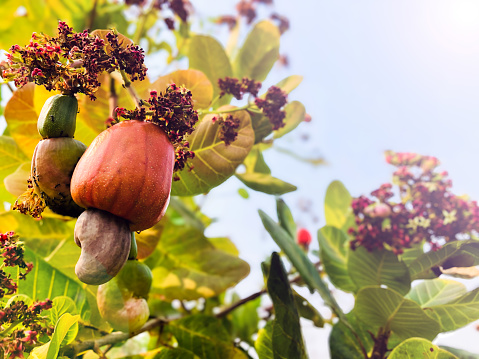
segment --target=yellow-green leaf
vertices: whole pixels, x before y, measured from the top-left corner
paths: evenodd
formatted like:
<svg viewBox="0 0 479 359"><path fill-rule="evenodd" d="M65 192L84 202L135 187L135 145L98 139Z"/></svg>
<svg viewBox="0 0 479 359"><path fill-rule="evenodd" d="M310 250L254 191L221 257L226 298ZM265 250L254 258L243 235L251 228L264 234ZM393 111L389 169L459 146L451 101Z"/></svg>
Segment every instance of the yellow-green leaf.
<svg viewBox="0 0 479 359"><path fill-rule="evenodd" d="M195 195L205 193L217 186L233 175L237 166L242 163L253 146L254 138L254 132L251 125L251 120L249 114L245 111L239 111L232 114L241 121L237 130L238 134L236 140L228 145L221 139L219 134L220 128L218 122L213 123L212 119L215 115L206 115L201 121L196 129L187 139L189 141L191 150L195 152L195 158L189 162L194 166L191 170L187 168L177 173L179 180L172 183L172 195L185 196ZM233 106L225 106L218 110L230 110L234 108Z"/></svg>
<svg viewBox="0 0 479 359"><path fill-rule="evenodd" d="M221 44L217 40L212 37L203 35L198 35L191 38L189 46L189 51L188 55L190 68L199 70L207 76L213 86L214 92L214 97L218 96L220 92L218 84L218 79L232 76L232 70L230 62Z"/></svg>
<svg viewBox="0 0 479 359"><path fill-rule="evenodd" d="M428 340L421 338L411 338L406 340L400 344L389 354L388 358L391 359L415 358L428 359L457 359L459 358L447 351L438 347Z"/></svg>
<svg viewBox="0 0 479 359"><path fill-rule="evenodd" d="M405 298L398 293L390 289L377 287L365 287L357 293L354 311L357 317L369 326L372 332L376 332L379 327L390 330L402 340L412 337L422 337L431 340L441 331L439 323L435 320L431 319L419 305L415 302Z"/></svg>
<svg viewBox="0 0 479 359"><path fill-rule="evenodd" d="M262 21L257 23L247 37L235 61L235 74L237 78L247 77L259 81L263 81L266 77L279 56L280 34L279 29L275 25L268 21Z"/></svg>
<svg viewBox="0 0 479 359"><path fill-rule="evenodd" d="M201 232L193 228L180 228L173 225L168 231L163 233L162 238L157 247L157 260L152 265L153 278L152 293L164 295L167 300L179 299L184 300L193 300L202 297L206 298L215 296L223 292L228 288L234 286L249 273L249 265L244 261L213 246Z"/></svg>
<svg viewBox="0 0 479 359"><path fill-rule="evenodd" d="M30 172L31 162L25 162L20 164L16 170L12 173L5 177L3 182L7 191L14 196L17 197L24 193L27 189L28 185L27 179L28 180L30 176Z"/></svg>
<svg viewBox="0 0 479 359"><path fill-rule="evenodd" d="M200 109L207 108L211 103L213 96L213 86L205 74L198 70L188 69L190 70L178 70L167 75L161 77L152 83L151 88L160 92L164 92L169 84L175 83L176 85L184 87L191 91L195 110L196 109Z"/></svg>

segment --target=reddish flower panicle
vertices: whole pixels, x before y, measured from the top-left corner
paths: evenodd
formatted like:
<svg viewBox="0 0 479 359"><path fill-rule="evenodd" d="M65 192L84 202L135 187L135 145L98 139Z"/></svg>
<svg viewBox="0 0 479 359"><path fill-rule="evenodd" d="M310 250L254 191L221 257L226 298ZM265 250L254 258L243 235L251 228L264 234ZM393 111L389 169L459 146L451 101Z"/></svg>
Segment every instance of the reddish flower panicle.
<svg viewBox="0 0 479 359"><path fill-rule="evenodd" d="M84 93L92 99L96 99L94 93L100 85L98 78L103 72L111 72L116 69L125 71L130 77L132 81L145 78L146 72L143 50L137 46L130 44L126 46L119 41L117 34L110 32L107 36L107 43L98 37L89 34L87 30L77 33L64 22L59 22L57 38L34 33L29 43L23 47L16 45L12 46L7 54L8 66L2 66L2 77L8 81L13 81L17 87L21 87L30 82L34 82L38 85L43 85L48 90L58 90L65 94Z"/></svg>
<svg viewBox="0 0 479 359"><path fill-rule="evenodd" d="M225 77L224 79L219 79L218 84L221 90L220 97L224 96L225 94L229 94L233 95L236 99L241 100L245 93L249 93L256 97L262 85L261 83L245 77L241 81L236 78Z"/></svg>
<svg viewBox="0 0 479 359"><path fill-rule="evenodd" d="M219 137L222 141L224 141L226 146L230 145L230 144L236 140L238 134L237 130L240 125L240 120L232 115L227 115L226 117L222 116L212 118L213 122L219 124L220 128Z"/></svg>
<svg viewBox="0 0 479 359"><path fill-rule="evenodd" d="M164 93L157 93L157 91L152 91L148 100L143 103L143 107L137 108L131 111L121 108L116 109L117 116L125 118L152 122L159 126L167 135L175 150L176 161L175 162L175 171L181 170L185 167L187 159L194 157L194 153L189 150L189 145L186 141L186 136L192 133L198 120L197 111L193 109L193 103L191 91L171 83L167 88Z"/></svg>
<svg viewBox="0 0 479 359"><path fill-rule="evenodd" d="M395 153L389 150L386 154L386 161L399 168L393 173L393 182L398 188L399 202L392 201L394 194L392 190L392 184L384 184L370 194L377 199L375 200L362 196L353 200L352 205L357 227L349 229L349 233L353 238L350 244L353 249L359 246L363 246L370 251L387 248L398 254L415 244L428 242L433 250L439 249L443 243L469 237L479 231L479 208L476 201L469 201L462 197L456 196L450 190L453 184L447 177L447 172L435 172L434 170L439 164L438 158L410 153Z"/></svg>
<svg viewBox="0 0 479 359"><path fill-rule="evenodd" d="M266 94L265 99L256 98L255 102L257 106L261 109L272 125L274 131L284 126L284 120L286 113L282 107L287 103L287 94L279 88L275 86L271 86L268 90Z"/></svg>

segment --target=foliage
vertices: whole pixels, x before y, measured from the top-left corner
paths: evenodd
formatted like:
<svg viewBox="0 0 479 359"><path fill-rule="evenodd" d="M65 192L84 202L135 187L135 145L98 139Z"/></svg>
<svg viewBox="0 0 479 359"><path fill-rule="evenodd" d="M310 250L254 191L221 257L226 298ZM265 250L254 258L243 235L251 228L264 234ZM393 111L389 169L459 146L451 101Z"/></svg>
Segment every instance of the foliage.
<svg viewBox="0 0 479 359"><path fill-rule="evenodd" d="M369 197L353 198L342 183L334 180L325 192L325 225L317 231L319 253L309 252L313 237L293 216L285 201L276 197L277 221L260 209L258 213L266 230L282 251L261 263L266 286L244 299L229 290L249 274L250 269L228 237L209 238L205 232L213 220L202 213L198 196L214 190L233 175L251 190L277 196L296 190L296 186L274 177L262 153L275 145L275 141L295 130L301 122L312 120L300 101L289 101L288 95L301 83L301 76L293 75L261 92L262 85L279 58L281 35L290 27L286 18L273 12L270 19L256 21L257 14L273 2L265 0L242 0L236 5L237 16L226 15L213 20L219 27L227 23L231 34L226 49L216 37L192 32L191 3L185 0L69 1L5 1L4 20L0 26L0 49L9 50L7 61L0 63L4 81L13 80L18 90L7 84L13 92L4 110L7 127L1 139L0 197L6 208L0 215L0 250L4 263L0 268L0 357L13 358L29 355L33 358L91 357L134 358L307 358L307 352L300 325L307 319L318 328L331 326L330 351L333 358L400 358L406 353L412 357L454 358L455 348L440 348L431 342L439 333L456 330L479 318L479 290L468 291L460 282L442 277L443 273L468 279L477 275L479 210L476 202L454 195L446 172L437 172L438 159L414 154L387 152L387 162L397 167L391 184L384 184ZM135 235L138 249L129 261L139 260L151 270L152 286L140 295L147 303L151 320L133 332L117 333L101 315L97 302L97 287L80 282L73 271L81 251L72 238L76 219L58 215L47 209L39 220L9 210L28 185L30 159L40 138L36 123L43 104L55 91L76 96L79 102L75 138L88 146L100 132L122 120L148 120L163 128L176 149L176 167L169 206L160 223ZM143 57L167 52L168 61L180 69L188 58L188 66L155 79L148 78ZM321 298L332 314L326 318L298 291L302 286ZM354 308L348 313L339 305L334 288L354 295ZM260 299L267 293L271 297L272 307ZM17 16L19 5L26 14ZM122 309L122 297L115 298ZM139 348L130 349L135 340ZM134 44L146 44L145 50Z"/></svg>

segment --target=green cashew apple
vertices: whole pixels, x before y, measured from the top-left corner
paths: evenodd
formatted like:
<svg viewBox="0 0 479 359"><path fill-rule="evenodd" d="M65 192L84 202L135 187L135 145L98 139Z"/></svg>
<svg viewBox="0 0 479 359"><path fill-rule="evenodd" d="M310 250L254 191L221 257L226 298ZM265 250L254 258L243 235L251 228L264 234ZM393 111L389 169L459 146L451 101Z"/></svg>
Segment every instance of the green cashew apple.
<svg viewBox="0 0 479 359"><path fill-rule="evenodd" d="M39 133L43 139L50 138L68 137L73 138L76 126L76 117L78 110L78 101L74 96L62 95L54 95L46 100L40 113L37 123L37 128Z"/></svg>
<svg viewBox="0 0 479 359"><path fill-rule="evenodd" d="M151 272L147 266L135 260L128 260L118 275L113 280L99 286L97 294L97 303L101 315L114 329L126 332L134 332L140 329L146 322L149 316L149 308L146 299L151 286L152 277Z"/></svg>
<svg viewBox="0 0 479 359"><path fill-rule="evenodd" d="M146 299L150 290L152 282L152 272L148 266L136 260L128 260L122 269L115 278L120 288L124 288L133 293L134 297L141 297Z"/></svg>

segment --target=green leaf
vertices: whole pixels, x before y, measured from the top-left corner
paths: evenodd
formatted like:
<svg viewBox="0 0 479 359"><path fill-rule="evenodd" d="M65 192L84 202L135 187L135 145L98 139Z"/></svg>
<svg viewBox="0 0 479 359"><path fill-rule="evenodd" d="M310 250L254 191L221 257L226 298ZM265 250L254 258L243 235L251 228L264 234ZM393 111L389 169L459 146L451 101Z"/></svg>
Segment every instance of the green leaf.
<svg viewBox="0 0 479 359"><path fill-rule="evenodd" d="M246 168L246 172L251 173L256 173L271 174L271 171L269 167L266 163L259 145L255 145L251 150L248 155L245 159L243 163Z"/></svg>
<svg viewBox="0 0 479 359"><path fill-rule="evenodd" d="M23 294L17 294L19 295L15 295L10 298L5 305L6 308L10 307L13 303L15 303L19 301L23 301L25 305L29 306L33 304L33 300L28 296Z"/></svg>
<svg viewBox="0 0 479 359"><path fill-rule="evenodd" d="M20 164L14 172L6 176L3 181L6 190L16 198L23 194L27 190L28 186L28 180L30 176L31 162L25 162Z"/></svg>
<svg viewBox="0 0 479 359"><path fill-rule="evenodd" d="M247 186L252 189L261 192L273 195L282 195L296 190L297 187L289 183L283 181L279 179L268 174L258 173L246 173L248 172L240 174L236 173L236 177Z"/></svg>
<svg viewBox="0 0 479 359"><path fill-rule="evenodd" d="M258 331L258 335L254 345L256 351L258 355L259 359L274 359L273 346L272 342L273 332L273 321L268 321L264 327Z"/></svg>
<svg viewBox="0 0 479 359"><path fill-rule="evenodd" d="M402 261L407 265L409 266L411 262L412 262L417 258L423 254L424 254L423 245L423 243L419 243L410 248L405 248L403 253L399 256Z"/></svg>
<svg viewBox="0 0 479 359"><path fill-rule="evenodd" d="M201 109L208 108L213 98L213 88L212 84L205 74L197 70L190 69L186 70L178 70L159 78L151 85L151 89L157 90L159 92L163 93L170 84L175 83L176 85L184 87L191 91L195 110L196 109Z"/></svg>
<svg viewBox="0 0 479 359"><path fill-rule="evenodd" d="M204 117L195 130L187 139L189 141L191 150L195 152L195 156L190 162L193 168L186 168L176 174L180 179L172 183L171 195L188 196L205 193L222 183L234 174L237 166L241 164L246 157L253 146L254 138L254 132L251 125L251 120L249 114L245 111L234 112L234 117L240 119L240 124L237 130L238 134L236 140L228 145L220 138L220 128L218 122L213 123L212 119L216 116L211 114ZM234 108L233 106L224 106L218 110L230 110Z"/></svg>
<svg viewBox="0 0 479 359"><path fill-rule="evenodd" d="M318 230L318 239L320 251L319 254L323 267L331 282L338 288L347 292L352 292L356 291L356 286L351 279L347 268L349 241L349 239L343 231L335 227L327 225Z"/></svg>
<svg viewBox="0 0 479 359"><path fill-rule="evenodd" d="M246 77L259 81L263 81L266 77L279 56L280 34L278 29L275 25L268 21L262 21L257 23L247 37L235 61L235 76L239 78Z"/></svg>
<svg viewBox="0 0 479 359"><path fill-rule="evenodd" d="M438 322L430 318L420 306L412 300L406 299L396 292L390 289L373 287L367 287L362 289L357 293L354 311L358 318L368 325L373 332L381 327L386 330L390 330L402 340L412 337L422 337L431 340L440 332L440 327Z"/></svg>
<svg viewBox="0 0 479 359"><path fill-rule="evenodd" d="M392 351L388 357L388 359L418 358L431 359L458 359L456 356L437 346L433 344L428 340L421 338L411 338L406 340L400 344Z"/></svg>
<svg viewBox="0 0 479 359"><path fill-rule="evenodd" d="M78 332L78 321L80 317L79 315L72 316L71 314L65 313L58 321L56 324L51 342L50 343L47 354L46 359L56 359L58 355L59 350L62 344L68 344L74 340Z"/></svg>
<svg viewBox="0 0 479 359"><path fill-rule="evenodd" d="M301 331L298 312L295 305L295 300L289 282L287 274L278 254L274 252L271 257L271 263L267 283L268 293L272 300L275 313L275 318L273 322L272 341L272 345L274 357L281 358L296 358L300 359L307 358Z"/></svg>
<svg viewBox="0 0 479 359"><path fill-rule="evenodd" d="M398 259L397 255L388 250L377 250L370 252L362 246L349 252L348 265L348 271L351 278L358 288L375 285L379 286L384 285L404 295L409 292L411 282L408 269L406 265Z"/></svg>
<svg viewBox="0 0 479 359"><path fill-rule="evenodd" d="M354 216L352 212L351 205L352 198L349 192L341 182L336 180L334 181L328 186L325 197L325 204L324 209L326 222L327 224L347 231L349 227L354 226Z"/></svg>
<svg viewBox="0 0 479 359"><path fill-rule="evenodd" d="M476 290L471 291L452 301L442 304L432 305L427 307L426 312L430 317L438 321L440 324L442 331L450 331L458 329L478 319L479 319L479 288L474 289Z"/></svg>
<svg viewBox="0 0 479 359"><path fill-rule="evenodd" d="M447 243L443 247L436 251L430 251L420 256L408 265L412 281L413 280L431 277L431 268L439 266L448 259L460 253L461 249L465 249L477 251L479 247L479 243L475 240L464 240L462 241L455 241Z"/></svg>
<svg viewBox="0 0 479 359"><path fill-rule="evenodd" d="M276 139L281 137L295 129L304 119L306 112L304 105L298 101L292 101L285 106L284 109L286 112L286 116L284 120L285 126L274 132L274 138Z"/></svg>
<svg viewBox="0 0 479 359"><path fill-rule="evenodd" d="M77 308L81 310L89 305L87 299L87 295L94 299L97 295L88 287L85 284L81 285L77 282L71 279L38 256L28 248L25 248L25 262L33 262L33 270L27 275L25 280L19 280L17 293L27 295L34 300L44 300L47 298L54 298L60 296L66 296L72 299L75 303ZM17 277L18 273L17 267L11 270L12 276ZM71 262L71 257L64 259Z"/></svg>
<svg viewBox="0 0 479 359"><path fill-rule="evenodd" d="M351 330L343 322L338 322L334 324L329 337L329 346L332 359L333 358L364 359L364 355L360 343L362 343L366 352L369 353L373 347L374 343L368 331L370 329L360 321L353 312L351 312L345 315L351 326L359 336L360 342L359 344L358 340Z"/></svg>
<svg viewBox="0 0 479 359"><path fill-rule="evenodd" d="M254 146L245 159L244 164L246 168L246 172L242 173L236 173L236 177L242 181L246 185L252 189L269 194L279 195L293 191L297 189L297 187L281 180L271 176L271 171L265 162L259 146ZM295 237L294 233L293 237Z"/></svg>
<svg viewBox="0 0 479 359"><path fill-rule="evenodd" d="M296 238L296 225L293 217L291 212L289 208L286 204L281 198L277 198L276 202L277 206L277 213L280 226L288 232L293 240Z"/></svg>
<svg viewBox="0 0 479 359"><path fill-rule="evenodd" d="M14 173L23 163L28 162L28 158L23 153L16 143L13 138L6 136L0 136L0 182L4 187L4 179L9 175ZM27 188L27 183L25 178L25 182L23 185L23 193Z"/></svg>
<svg viewBox="0 0 479 359"><path fill-rule="evenodd" d="M261 297L259 297L246 303L235 309L231 314L232 329L232 333L235 338L239 338L243 341L252 345L254 344L252 337L258 330L258 323L260 319L258 314L258 310L261 304ZM241 299L236 293L233 296L232 301L233 303Z"/></svg>
<svg viewBox="0 0 479 359"><path fill-rule="evenodd" d="M297 86L299 86L303 79L303 76L297 75L292 75L277 83L275 86L278 87L282 90L288 94L294 90ZM265 95L264 93L263 96Z"/></svg>
<svg viewBox="0 0 479 359"><path fill-rule="evenodd" d="M327 305L331 307L342 320L344 319L344 314L334 298L331 294L325 282L321 278L317 270L300 247L293 241L291 239L288 233L268 216L267 214L260 210L258 211L264 226L268 232L288 258L292 264L300 274L302 278L309 287L317 290Z"/></svg>
<svg viewBox="0 0 479 359"><path fill-rule="evenodd" d="M152 293L164 295L167 300L179 299L184 300L193 300L203 297L207 298L215 296L223 292L228 288L235 285L249 273L249 265L240 259L214 247L202 233L202 232L192 228L181 228L173 226L163 233L162 238L157 247L157 260L151 264L153 275Z"/></svg>
<svg viewBox="0 0 479 359"><path fill-rule="evenodd" d="M243 188L239 188L238 191L238 193L242 198L247 199L249 198L249 194L247 190Z"/></svg>
<svg viewBox="0 0 479 359"><path fill-rule="evenodd" d="M202 359L194 354L194 353L183 348L170 348L164 347L159 353L155 355L152 359Z"/></svg>
<svg viewBox="0 0 479 359"><path fill-rule="evenodd" d="M72 230L65 221L51 218L44 218L41 220L36 220L29 216L24 215L16 211L7 211L0 214L0 232L4 233L9 231L13 231L20 236L21 240L24 242L40 256L45 256L53 250L58 245L58 241L72 236Z"/></svg>
<svg viewBox="0 0 479 359"><path fill-rule="evenodd" d="M313 306L311 304L307 299L303 297L293 290L293 294L295 302L296 307L298 311L300 317L307 319L313 322L314 325L321 328L324 327L324 319L317 309Z"/></svg>
<svg viewBox="0 0 479 359"><path fill-rule="evenodd" d="M35 85L33 83L30 83L15 91L6 106L4 115L10 131L11 135L25 156L16 155L18 157L15 170L21 162L25 162L29 160L33 154L34 149L41 138L37 130L37 122L38 114L35 109L34 100L34 94L37 90Z"/></svg>
<svg viewBox="0 0 479 359"><path fill-rule="evenodd" d="M219 320L215 318L201 314L197 314L171 322L166 328L175 336L180 348L190 351L202 358L215 359L223 359L227 358L238 359L247 359L248 357L239 349L235 347L228 333Z"/></svg>
<svg viewBox="0 0 479 359"><path fill-rule="evenodd" d="M189 51L188 55L190 68L199 70L207 76L213 86L214 92L214 97L218 96L220 92L218 84L218 79L228 77L232 77L233 74L230 62L221 44L215 39L213 37L201 35L198 35L191 38L189 46Z"/></svg>
<svg viewBox="0 0 479 359"><path fill-rule="evenodd" d="M50 341L45 344L38 347L35 347L31 352L28 358L29 359L46 359L49 348L51 342Z"/></svg>
<svg viewBox="0 0 479 359"><path fill-rule="evenodd" d="M419 304L422 308L432 306L445 304L453 301L464 295L467 291L465 285L459 282L451 280L438 278L430 280L426 280L413 287L406 297L407 298L412 300Z"/></svg>
<svg viewBox="0 0 479 359"><path fill-rule="evenodd" d="M216 237L214 238L207 238L207 239L215 248L233 256L238 257L239 253L238 249L235 245L229 238L225 237Z"/></svg>
<svg viewBox="0 0 479 359"><path fill-rule="evenodd" d="M455 355L460 359L479 359L479 354L475 353L473 353L463 350L446 346L442 346L441 344L440 348L445 350Z"/></svg>
<svg viewBox="0 0 479 359"><path fill-rule="evenodd" d="M53 303L52 307L49 311L48 315L50 324L55 325L59 319L63 314L68 313L74 315L78 314L75 302L70 298L66 296L60 296L53 299Z"/></svg>

